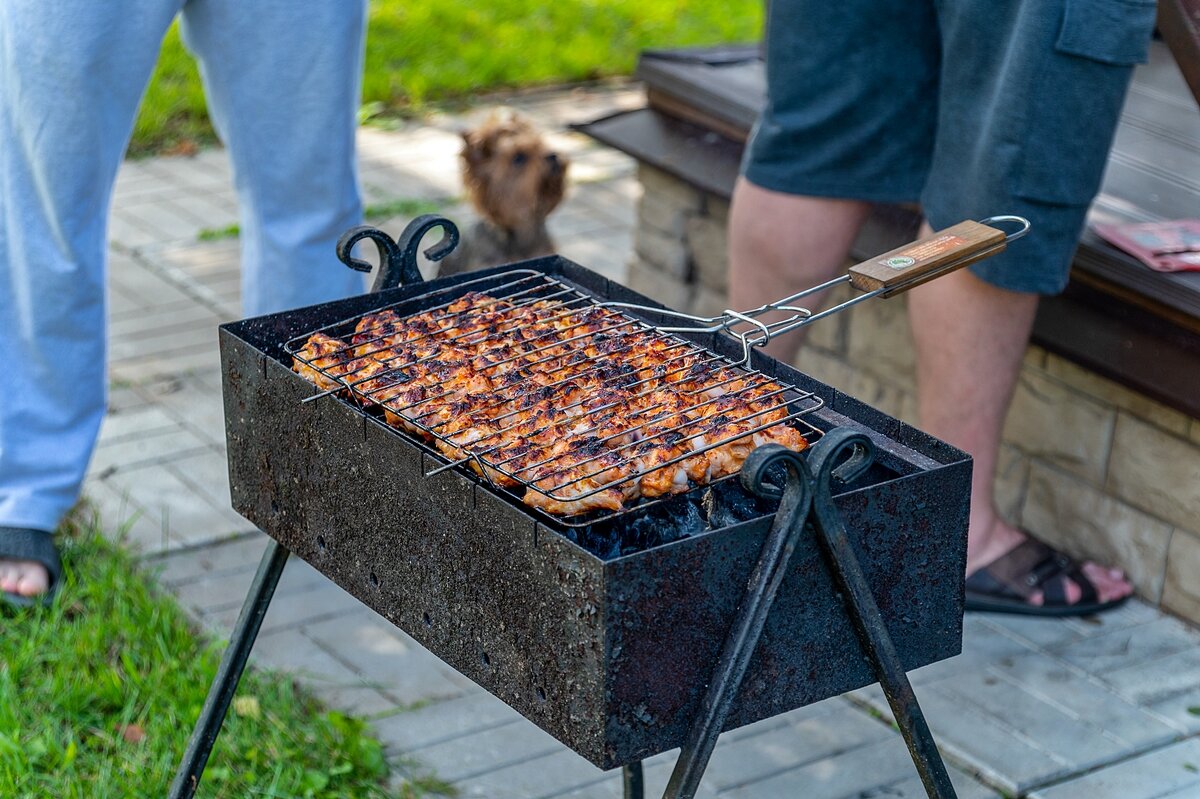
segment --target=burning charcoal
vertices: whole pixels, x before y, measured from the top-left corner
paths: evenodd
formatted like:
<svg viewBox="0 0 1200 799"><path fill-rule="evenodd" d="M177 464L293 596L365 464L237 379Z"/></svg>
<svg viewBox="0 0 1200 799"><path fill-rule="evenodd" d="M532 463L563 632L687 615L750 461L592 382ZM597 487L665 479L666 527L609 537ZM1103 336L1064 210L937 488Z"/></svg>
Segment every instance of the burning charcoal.
<svg viewBox="0 0 1200 799"><path fill-rule="evenodd" d="M620 531L616 525L602 523L596 525L580 528L567 528L562 531L563 535L576 544L603 560L611 560L620 557L622 552Z"/></svg>
<svg viewBox="0 0 1200 799"><path fill-rule="evenodd" d="M683 498L678 498L655 506L626 525L623 539L622 554L629 554L673 542L707 529L703 518L697 506Z"/></svg>
<svg viewBox="0 0 1200 799"><path fill-rule="evenodd" d="M728 480L712 486L704 492L701 500L708 522L712 529L719 529L773 513L777 507L777 502L765 500L751 495L735 480Z"/></svg>
<svg viewBox="0 0 1200 799"><path fill-rule="evenodd" d="M605 561L655 548L710 529L699 502L685 497L679 497L653 506L638 514L628 518L623 524L607 521L581 528L567 528L562 531L567 538Z"/></svg>

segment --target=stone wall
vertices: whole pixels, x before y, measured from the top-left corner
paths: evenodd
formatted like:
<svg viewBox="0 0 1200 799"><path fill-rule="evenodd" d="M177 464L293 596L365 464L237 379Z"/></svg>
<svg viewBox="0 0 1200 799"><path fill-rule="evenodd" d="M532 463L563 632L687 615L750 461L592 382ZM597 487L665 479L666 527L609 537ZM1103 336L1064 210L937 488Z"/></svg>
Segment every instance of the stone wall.
<svg viewBox="0 0 1200 799"><path fill-rule="evenodd" d="M1200 623L1200 422L1040 348L1029 348L1005 431L997 494L1003 513L1013 522L1070 553L1120 565L1129 572L1142 598ZM674 308L711 316L725 308L728 203L644 164L638 169L642 187L630 280L631 287ZM896 300L864 303L813 325L796 365L805 372L891 414L915 423L913 356L904 302Z"/></svg>

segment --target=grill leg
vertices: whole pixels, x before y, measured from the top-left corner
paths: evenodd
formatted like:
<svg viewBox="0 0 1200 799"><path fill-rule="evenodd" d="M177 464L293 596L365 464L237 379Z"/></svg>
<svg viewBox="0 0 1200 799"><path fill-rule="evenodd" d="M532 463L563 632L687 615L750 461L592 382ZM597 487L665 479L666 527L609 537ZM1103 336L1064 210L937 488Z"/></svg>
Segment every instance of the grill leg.
<svg viewBox="0 0 1200 799"><path fill-rule="evenodd" d="M848 483L868 468L874 455L871 441L863 434L843 428L829 431L809 454L808 461L778 445L767 445L754 451L742 467L742 481L748 490L761 496L779 496L781 492L765 481L769 467L782 462L789 471L779 508L751 577L701 706L666 789L664 799L693 799L715 746L796 545L810 518L834 579L847 598L846 606L904 737L928 796L932 799L956 799L955 791L854 551L832 497L831 483L834 476Z"/></svg>
<svg viewBox="0 0 1200 799"><path fill-rule="evenodd" d="M861 434L835 429L815 448L809 462L816 480L813 502L814 526L831 571L842 592L862 646L871 661L927 793L931 799L953 799L956 794L890 635L880 613L840 515L832 499L830 483L840 456L853 452L849 460L835 470L841 472L848 466L865 468L870 462L871 441Z"/></svg>
<svg viewBox="0 0 1200 799"><path fill-rule="evenodd" d="M624 799L644 799L643 765L641 761L637 761L623 767L623 795Z"/></svg>
<svg viewBox="0 0 1200 799"><path fill-rule="evenodd" d="M743 466L743 481L752 492L776 496L780 492L765 485L763 479L771 465L782 463L788 467L789 475L779 508L750 578L698 714L693 723L664 793L665 799L693 799L762 631L767 617L805 524L811 505L811 481L806 464L797 454L779 446L757 449Z"/></svg>
<svg viewBox="0 0 1200 799"><path fill-rule="evenodd" d="M290 551L271 538L263 555L255 577L233 630L227 647L169 792L169 799L191 799L195 794L213 746L222 726L228 710Z"/></svg>

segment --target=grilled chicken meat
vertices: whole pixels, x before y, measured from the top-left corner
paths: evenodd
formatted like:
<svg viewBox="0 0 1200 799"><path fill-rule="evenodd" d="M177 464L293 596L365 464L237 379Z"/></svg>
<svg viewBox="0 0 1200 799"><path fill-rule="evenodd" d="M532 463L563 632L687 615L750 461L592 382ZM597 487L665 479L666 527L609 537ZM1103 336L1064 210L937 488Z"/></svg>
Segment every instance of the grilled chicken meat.
<svg viewBox="0 0 1200 799"><path fill-rule="evenodd" d="M638 498L674 494L737 472L754 447L775 442L799 452L809 445L799 431L787 425L786 388L764 376L726 365L720 358L679 339L661 335L614 310L551 300L507 300L470 292L445 306L404 317L390 309L362 316L347 340L315 332L293 356L293 369L324 390L337 389L364 406L380 408L387 422L433 442L444 455L461 461L500 486L527 486L523 501L555 515L573 515L599 510L617 511Z"/></svg>
<svg viewBox="0 0 1200 799"><path fill-rule="evenodd" d="M359 358L343 341L321 333L315 333L308 339L303 348L296 353L293 359L294 370L324 390L332 389L342 384L363 369L371 367L370 360Z"/></svg>

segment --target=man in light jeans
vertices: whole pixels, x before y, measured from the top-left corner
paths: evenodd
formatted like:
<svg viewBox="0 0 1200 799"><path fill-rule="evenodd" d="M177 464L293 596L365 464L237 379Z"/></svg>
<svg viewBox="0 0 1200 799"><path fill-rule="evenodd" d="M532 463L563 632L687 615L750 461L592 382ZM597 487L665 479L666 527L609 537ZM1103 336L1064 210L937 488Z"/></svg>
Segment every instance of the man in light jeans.
<svg viewBox="0 0 1200 799"><path fill-rule="evenodd" d="M178 13L185 42L197 56L212 119L231 156L241 211L244 309L253 315L325 301L362 291L361 278L335 263L335 238L362 218L354 152L355 122L360 93L366 13L365 0L320 0L297 3L284 0L80 0L49 4L32 0L0 1L0 337L5 351L0 390L0 603L25 604L49 600L57 588L61 567L50 535L76 501L106 406L106 226L114 180L132 131L136 110L168 28Z"/></svg>

